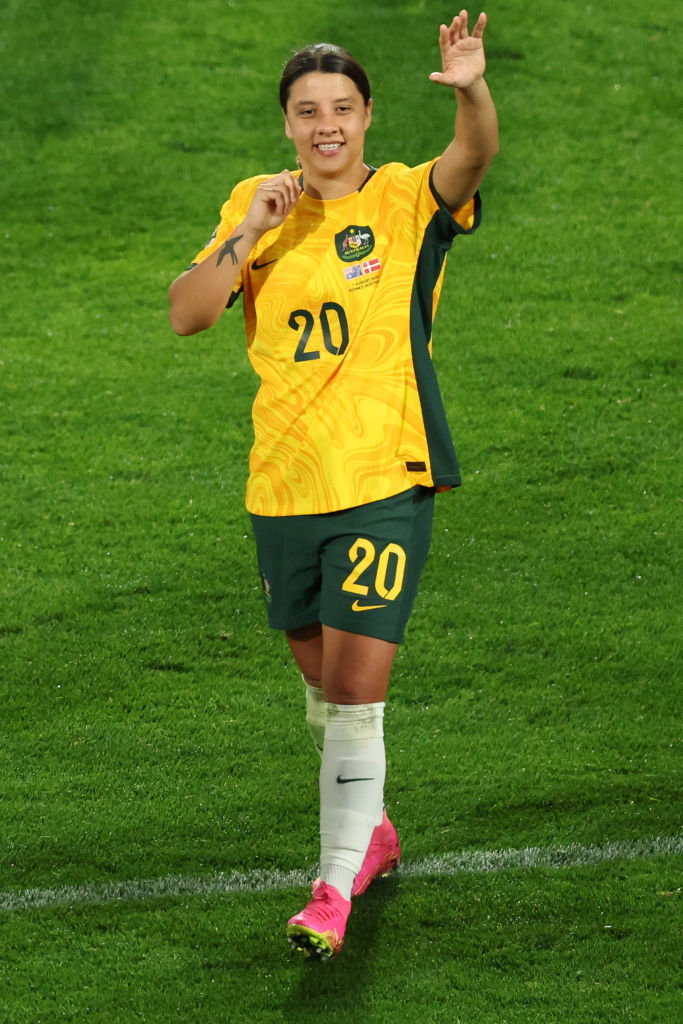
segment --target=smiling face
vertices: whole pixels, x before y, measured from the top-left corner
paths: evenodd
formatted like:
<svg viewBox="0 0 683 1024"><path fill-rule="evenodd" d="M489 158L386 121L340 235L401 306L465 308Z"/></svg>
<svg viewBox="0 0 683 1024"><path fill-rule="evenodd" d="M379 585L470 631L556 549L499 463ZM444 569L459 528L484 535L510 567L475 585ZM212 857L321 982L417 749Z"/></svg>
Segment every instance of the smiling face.
<svg viewBox="0 0 683 1024"><path fill-rule="evenodd" d="M354 81L343 73L311 72L300 77L292 84L285 112L285 129L287 137L293 141L303 169L305 190L313 196L317 191L320 198L338 198L359 188L367 175L367 169L363 161L363 152L365 133L371 122L372 99L366 104Z"/></svg>

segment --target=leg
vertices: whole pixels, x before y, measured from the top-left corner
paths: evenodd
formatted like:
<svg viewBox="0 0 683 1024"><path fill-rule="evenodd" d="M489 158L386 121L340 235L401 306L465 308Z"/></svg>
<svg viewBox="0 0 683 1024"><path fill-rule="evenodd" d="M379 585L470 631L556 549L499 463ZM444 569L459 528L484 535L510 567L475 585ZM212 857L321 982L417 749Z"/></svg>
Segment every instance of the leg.
<svg viewBox="0 0 683 1024"><path fill-rule="evenodd" d="M323 635L323 630L321 624L317 622L306 626L286 631L286 635L290 648L305 681L311 686L322 687Z"/></svg>
<svg viewBox="0 0 683 1024"><path fill-rule="evenodd" d="M323 753L326 719L326 706L322 688L322 668L323 640L322 627L318 622L303 627L287 631L287 640L306 684L306 722L316 748L321 758Z"/></svg>
<svg viewBox="0 0 683 1024"><path fill-rule="evenodd" d="M322 653L321 674L325 698L326 718L320 777L320 830L321 840L320 877L314 885L313 898L302 912L289 920L286 932L294 946L323 959L340 952L353 896L363 893L374 877L387 874L401 859L397 834L383 811L383 790L386 765L383 731L384 700L397 645L325 626L319 632L312 630L287 636L300 668L315 676L315 655Z"/></svg>
<svg viewBox="0 0 683 1024"><path fill-rule="evenodd" d="M307 685L307 723L322 760L320 782L321 799L322 877L348 895L352 885L366 887L374 876L387 870L399 861L400 851L396 834L384 811L383 792L385 769L383 726L384 703L397 644L317 624L287 631L288 642ZM372 865L364 865L363 858L372 837L374 842ZM362 865L367 868L354 884ZM329 735L328 749L325 757L325 739ZM340 784L338 778L355 780Z"/></svg>
<svg viewBox="0 0 683 1024"><path fill-rule="evenodd" d="M321 879L337 888L346 899L350 898L355 879L361 870L374 831L384 821L384 786L386 767L383 724L384 702L397 645L373 638L323 626L323 686L327 709L325 738L320 777L321 814Z"/></svg>
<svg viewBox="0 0 683 1024"><path fill-rule="evenodd" d="M350 705L382 703L386 698L391 670L398 645L382 640L329 627L322 626L322 683L326 701L333 704Z"/></svg>

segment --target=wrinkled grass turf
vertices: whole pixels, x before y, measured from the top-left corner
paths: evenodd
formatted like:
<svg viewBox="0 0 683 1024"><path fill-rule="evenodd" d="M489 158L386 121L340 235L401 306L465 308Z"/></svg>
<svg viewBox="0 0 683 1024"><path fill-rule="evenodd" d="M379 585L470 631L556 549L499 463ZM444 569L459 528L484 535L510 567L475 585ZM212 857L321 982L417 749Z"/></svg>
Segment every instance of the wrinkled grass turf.
<svg viewBox="0 0 683 1024"><path fill-rule="evenodd" d="M266 630L243 494L255 383L246 359L239 312L199 339L175 339L166 322L166 287L205 241L233 181L292 160L274 95L278 69L290 49L311 39L338 38L367 62L377 101L367 155L372 162L427 160L447 140L454 103L430 84L440 5L408 3L299 4L295 13L268 2L87 5L12 1L0 33L5 148L0 355L0 690L3 708L0 891L253 868L294 870L316 862L316 760L303 725L299 677L281 639ZM680 825L679 618L680 434L678 196L670 189L681 91L673 64L680 14L639 16L613 1L577 19L575 4L488 5L488 76L501 116L502 150L485 183L482 229L455 245L435 330L435 355L466 484L438 501L432 553L395 672L387 711L388 797L409 860L456 851L675 835ZM1 918L3 1014L8 1023L69 1020L289 1021L331 1015L366 1022L667 1022L674 1020L674 937L680 926L679 864L660 861L391 883L354 912L345 953L325 971L309 971L289 957L281 929L304 895L292 892L12 913Z"/></svg>

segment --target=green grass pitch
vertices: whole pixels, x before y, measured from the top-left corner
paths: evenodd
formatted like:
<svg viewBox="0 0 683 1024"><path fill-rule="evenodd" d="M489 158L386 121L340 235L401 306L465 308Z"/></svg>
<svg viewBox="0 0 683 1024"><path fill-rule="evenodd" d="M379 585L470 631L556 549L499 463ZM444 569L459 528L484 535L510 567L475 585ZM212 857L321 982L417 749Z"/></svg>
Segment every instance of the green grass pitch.
<svg viewBox="0 0 683 1024"><path fill-rule="evenodd" d="M0 307L0 1019L5 1023L273 1024L327 1020L358 1024L671 1024L680 1012L681 855L680 746L680 189L675 185L680 135L679 12L608 0L602 4L493 2L487 8L488 77L501 120L501 152L484 184L481 230L455 244L435 329L435 357L464 474L464 488L438 499L433 548L405 643L398 654L387 710L388 801L403 840L405 868L357 903L342 956L328 965L305 965L289 953L283 923L300 908L317 855L317 757L305 730L300 678L281 638L267 629L243 498L255 381L247 363L239 310L206 335L179 340L166 322L166 287L207 239L233 182L292 164L275 95L280 67L293 48L321 38L341 42L368 67L376 100L367 160L419 163L448 142L454 101L427 80L438 61L437 26L456 12L433 0L279 4L273 0L7 1L0 26L2 270Z"/></svg>

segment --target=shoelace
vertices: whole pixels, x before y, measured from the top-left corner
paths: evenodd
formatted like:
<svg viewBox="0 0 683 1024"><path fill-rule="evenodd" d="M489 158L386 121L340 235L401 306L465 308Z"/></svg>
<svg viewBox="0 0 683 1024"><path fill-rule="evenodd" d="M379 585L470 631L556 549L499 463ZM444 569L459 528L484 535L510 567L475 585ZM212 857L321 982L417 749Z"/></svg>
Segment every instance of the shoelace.
<svg viewBox="0 0 683 1024"><path fill-rule="evenodd" d="M311 902L311 911L324 920L326 920L339 915L341 908L335 907L335 899L332 893L321 887L315 893Z"/></svg>

